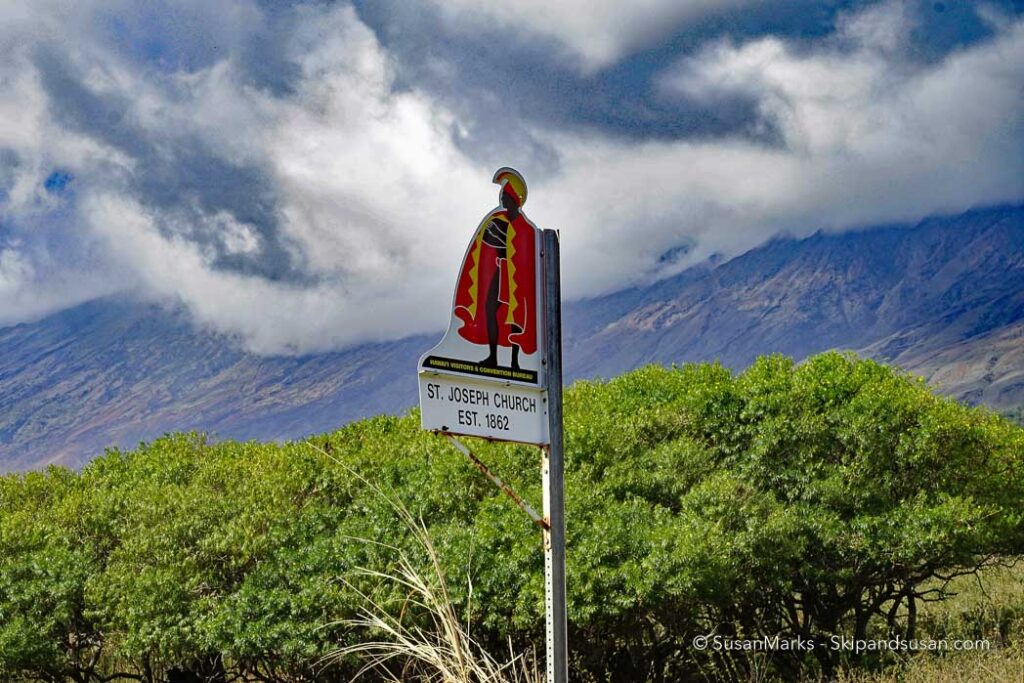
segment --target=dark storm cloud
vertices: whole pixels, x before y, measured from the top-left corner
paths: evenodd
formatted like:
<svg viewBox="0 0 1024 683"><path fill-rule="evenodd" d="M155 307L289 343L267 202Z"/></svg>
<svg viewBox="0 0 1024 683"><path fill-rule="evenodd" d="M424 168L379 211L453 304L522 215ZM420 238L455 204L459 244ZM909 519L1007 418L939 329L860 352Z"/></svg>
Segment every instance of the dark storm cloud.
<svg viewBox="0 0 1024 683"><path fill-rule="evenodd" d="M210 147L209 142L186 130L156 130L140 126L133 116L133 92L96 93L83 85L81 68L47 46L36 50L35 63L55 121L64 128L100 142L134 160L133 169L111 169L111 180L120 183L144 205L173 219L159 222L159 228L169 234L179 234L216 254L211 265L277 281L308 282L309 278L279 229L276 190L265 169L253 163L234 163ZM204 228L203 216L227 212L237 221L252 227L259 236L261 248L255 253L233 253L215 232ZM169 89L161 93L170 101L177 96Z"/></svg>

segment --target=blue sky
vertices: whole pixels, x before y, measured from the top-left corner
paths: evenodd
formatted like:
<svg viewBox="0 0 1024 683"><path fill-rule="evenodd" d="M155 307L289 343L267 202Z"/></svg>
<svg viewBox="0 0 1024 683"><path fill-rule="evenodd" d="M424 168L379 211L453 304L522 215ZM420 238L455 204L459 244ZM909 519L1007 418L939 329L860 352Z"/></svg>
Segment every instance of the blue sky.
<svg viewBox="0 0 1024 683"><path fill-rule="evenodd" d="M669 274L711 254L735 255L781 232L798 235L902 221L1024 199L1024 2L806 2L802 0L647 0L635 3L525 0L517 4L462 0L325 2L42 0L0 7L0 325L27 321L95 297L119 293L186 308L198 325L225 333L260 354L301 353L442 328L464 242L497 196L488 179L496 166L514 165L524 172L532 190L526 212L541 226L561 229L566 293L585 297Z"/></svg>

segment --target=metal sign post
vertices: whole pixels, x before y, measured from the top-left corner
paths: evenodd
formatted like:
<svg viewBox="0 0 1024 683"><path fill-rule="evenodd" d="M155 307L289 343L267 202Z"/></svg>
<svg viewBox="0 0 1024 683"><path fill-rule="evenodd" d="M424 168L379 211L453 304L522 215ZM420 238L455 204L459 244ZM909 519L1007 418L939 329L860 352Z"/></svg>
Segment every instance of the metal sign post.
<svg viewBox="0 0 1024 683"><path fill-rule="evenodd" d="M544 322L546 330L546 367L549 431L550 444L543 450L542 463L543 491L543 510L549 525L544 531L546 614L547 683L567 683L567 626L566 603L563 430L560 281L559 242L557 232L545 229L542 238L542 258L544 265Z"/></svg>

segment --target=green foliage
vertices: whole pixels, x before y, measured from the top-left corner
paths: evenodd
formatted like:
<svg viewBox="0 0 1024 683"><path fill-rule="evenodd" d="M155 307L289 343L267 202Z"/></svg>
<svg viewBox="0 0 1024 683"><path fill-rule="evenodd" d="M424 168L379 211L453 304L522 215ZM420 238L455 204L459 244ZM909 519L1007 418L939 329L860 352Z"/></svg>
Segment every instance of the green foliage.
<svg viewBox="0 0 1024 683"><path fill-rule="evenodd" d="M1012 421L1020 425L1024 426L1024 406L1020 406L1005 413L1005 416Z"/></svg>
<svg viewBox="0 0 1024 683"><path fill-rule="evenodd" d="M704 633L826 636L835 633L914 633L917 606L944 593L934 577L970 572L1001 556L1024 554L1024 431L999 416L934 396L918 381L870 361L829 352L797 365L780 356L763 357L739 376L718 365L650 366L608 382L579 382L566 395L568 574L573 669L581 680L676 680L722 661L688 647L693 636ZM360 569L394 574L399 556L428 563L408 527L364 478L402 501L428 528L456 604L469 613L473 637L490 650L524 649L540 639L543 621L543 577L539 535L526 518L441 438L421 432L415 416L368 419L326 436L286 445L208 441L195 434L169 435L130 452L110 451L76 474L62 469L0 478L0 677L57 680L123 673L161 681L171 669L243 674L268 680L346 680L359 667L351 658L325 665L324 654L359 642L349 624L369 598L382 605L405 599L399 588ZM528 447L474 442L475 452L539 508L538 453ZM773 659L777 674L830 673L845 662L819 651Z"/></svg>

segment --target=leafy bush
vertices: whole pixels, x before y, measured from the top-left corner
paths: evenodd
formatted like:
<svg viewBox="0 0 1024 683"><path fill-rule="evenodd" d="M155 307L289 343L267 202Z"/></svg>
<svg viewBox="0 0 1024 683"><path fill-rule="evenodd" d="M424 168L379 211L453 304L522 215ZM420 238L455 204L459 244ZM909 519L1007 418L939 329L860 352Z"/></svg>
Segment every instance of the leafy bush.
<svg viewBox="0 0 1024 683"><path fill-rule="evenodd" d="M1012 421L1020 425L1024 426L1024 406L1020 406L1005 413L1005 416Z"/></svg>
<svg viewBox="0 0 1024 683"><path fill-rule="evenodd" d="M1002 557L1024 553L1024 431L1003 418L932 395L921 382L869 361L829 352L798 365L780 356L764 357L739 376L715 364L645 368L608 382L579 382L566 395L568 590L572 669L579 680L683 680L714 669L738 677L749 663L691 650L697 634L827 636L831 634L914 633L921 602L944 597L942 577L971 572ZM407 526L363 478L390 492L427 525L457 607L471 610L473 637L491 651L527 651L543 629L543 569L539 535L526 518L441 439L420 431L416 415L367 419L329 435L284 445L209 441L195 434L169 435L130 452L110 451L76 474L63 469L0 478L0 678L85 681L116 673L157 681L186 670L215 681L236 674L273 681L346 680L361 666L355 659L324 660L324 654L359 643L360 633L349 625L368 597L382 605L403 598L400 588L358 568L396 574L399 553L430 566ZM528 447L473 442L475 452L539 508L538 454ZM771 663L778 675L833 673L844 660L821 648L811 653L780 653Z"/></svg>

